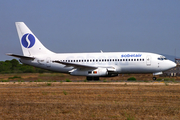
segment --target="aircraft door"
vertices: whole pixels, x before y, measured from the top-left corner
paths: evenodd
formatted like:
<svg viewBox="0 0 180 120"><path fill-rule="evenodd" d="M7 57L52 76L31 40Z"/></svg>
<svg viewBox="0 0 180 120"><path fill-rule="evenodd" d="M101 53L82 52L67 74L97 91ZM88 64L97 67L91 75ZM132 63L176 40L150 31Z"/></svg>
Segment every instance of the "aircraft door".
<svg viewBox="0 0 180 120"><path fill-rule="evenodd" d="M147 56L146 58L146 62L147 66L151 66L151 56Z"/></svg>
<svg viewBox="0 0 180 120"><path fill-rule="evenodd" d="M51 58L49 57L47 58L46 59L46 65L47 67L51 67Z"/></svg>

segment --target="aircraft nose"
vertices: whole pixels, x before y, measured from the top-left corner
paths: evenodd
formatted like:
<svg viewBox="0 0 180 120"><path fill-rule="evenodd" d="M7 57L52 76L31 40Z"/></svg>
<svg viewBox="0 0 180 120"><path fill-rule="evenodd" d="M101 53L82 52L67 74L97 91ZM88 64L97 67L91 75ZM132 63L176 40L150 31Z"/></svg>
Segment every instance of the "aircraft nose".
<svg viewBox="0 0 180 120"><path fill-rule="evenodd" d="M175 62L171 61L170 60L169 66L172 68L176 67L177 64Z"/></svg>
<svg viewBox="0 0 180 120"><path fill-rule="evenodd" d="M165 62L164 63L161 68L162 71L168 70L172 68L176 67L176 63L170 60L168 60Z"/></svg>

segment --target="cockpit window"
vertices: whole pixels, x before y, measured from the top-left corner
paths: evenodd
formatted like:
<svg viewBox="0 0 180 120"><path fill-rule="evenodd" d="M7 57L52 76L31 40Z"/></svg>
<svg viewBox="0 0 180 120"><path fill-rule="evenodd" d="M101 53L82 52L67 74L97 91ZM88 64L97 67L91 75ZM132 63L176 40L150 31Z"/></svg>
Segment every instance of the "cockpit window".
<svg viewBox="0 0 180 120"><path fill-rule="evenodd" d="M157 59L160 60L167 60L167 58L163 56L161 56Z"/></svg>

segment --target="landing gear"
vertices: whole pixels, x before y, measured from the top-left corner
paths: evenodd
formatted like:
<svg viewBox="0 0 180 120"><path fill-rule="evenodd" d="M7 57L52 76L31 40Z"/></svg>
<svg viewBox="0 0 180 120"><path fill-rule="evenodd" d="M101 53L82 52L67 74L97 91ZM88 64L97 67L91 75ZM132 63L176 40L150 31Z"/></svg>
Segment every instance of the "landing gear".
<svg viewBox="0 0 180 120"><path fill-rule="evenodd" d="M153 77L153 80L156 80L156 77Z"/></svg>
<svg viewBox="0 0 180 120"><path fill-rule="evenodd" d="M99 77L87 77L86 79L89 81L93 80L98 81L99 79Z"/></svg>
<svg viewBox="0 0 180 120"><path fill-rule="evenodd" d="M90 81L92 80L92 77L86 77L87 80Z"/></svg>
<svg viewBox="0 0 180 120"><path fill-rule="evenodd" d="M99 80L99 77L94 77L94 80L97 81Z"/></svg>

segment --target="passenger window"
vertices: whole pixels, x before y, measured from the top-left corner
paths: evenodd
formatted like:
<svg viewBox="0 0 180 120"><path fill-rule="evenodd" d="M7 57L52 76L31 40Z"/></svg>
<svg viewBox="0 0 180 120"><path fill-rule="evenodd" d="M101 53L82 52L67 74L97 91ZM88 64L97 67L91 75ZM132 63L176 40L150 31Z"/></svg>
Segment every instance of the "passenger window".
<svg viewBox="0 0 180 120"><path fill-rule="evenodd" d="M133 60L136 61L136 59Z"/></svg>

